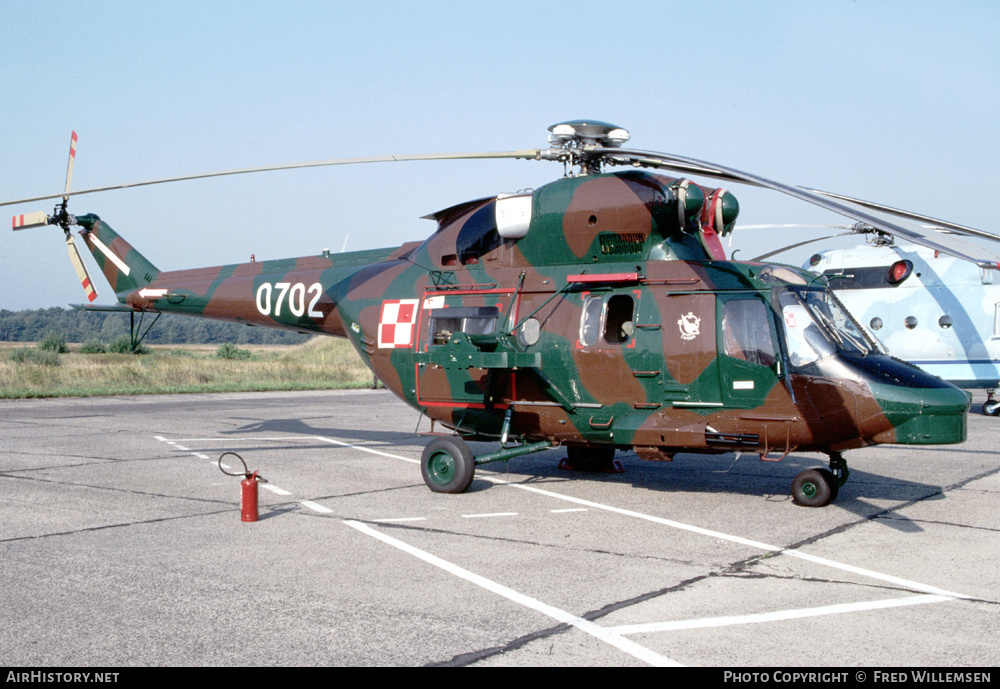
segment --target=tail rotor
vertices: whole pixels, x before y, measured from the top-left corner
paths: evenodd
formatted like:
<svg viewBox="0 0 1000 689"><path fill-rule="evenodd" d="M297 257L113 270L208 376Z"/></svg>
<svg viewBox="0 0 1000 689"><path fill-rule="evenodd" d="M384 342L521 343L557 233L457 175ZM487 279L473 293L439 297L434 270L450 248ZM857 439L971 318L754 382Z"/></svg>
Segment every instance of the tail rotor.
<svg viewBox="0 0 1000 689"><path fill-rule="evenodd" d="M73 130L71 138L65 186L62 202L55 207L53 216L43 212L32 212L12 217L12 229L16 231L51 225L59 225L65 233L67 249L70 261L80 281L89 302L93 302L98 297L96 289L83 261L70 227L76 224L76 218L67 211L78 138L77 133Z"/></svg>

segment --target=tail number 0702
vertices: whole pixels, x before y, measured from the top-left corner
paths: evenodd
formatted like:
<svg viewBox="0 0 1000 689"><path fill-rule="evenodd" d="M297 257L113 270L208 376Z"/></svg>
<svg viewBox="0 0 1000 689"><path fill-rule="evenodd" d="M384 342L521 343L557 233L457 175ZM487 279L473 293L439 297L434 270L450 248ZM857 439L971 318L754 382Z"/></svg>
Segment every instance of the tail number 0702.
<svg viewBox="0 0 1000 689"><path fill-rule="evenodd" d="M323 317L323 313L315 308L323 292L322 285L318 282L306 287L304 283L291 283L281 282L277 283L262 283L256 291L256 308L262 315L280 317L287 296L287 307L295 317L306 315L310 317ZM306 304L306 294L311 295L311 300Z"/></svg>

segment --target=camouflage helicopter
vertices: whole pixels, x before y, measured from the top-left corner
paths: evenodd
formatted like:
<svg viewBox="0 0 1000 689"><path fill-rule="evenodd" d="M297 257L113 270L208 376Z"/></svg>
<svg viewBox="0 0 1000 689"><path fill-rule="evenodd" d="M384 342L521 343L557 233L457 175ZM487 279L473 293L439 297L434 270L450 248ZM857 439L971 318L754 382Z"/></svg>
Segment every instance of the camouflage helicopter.
<svg viewBox="0 0 1000 689"><path fill-rule="evenodd" d="M3 205L63 197L54 214L36 213L14 217L14 229L56 224L65 230L71 259L91 300L93 287L69 230L75 225L118 299L110 308L135 314L176 313L347 338L386 387L431 420L432 438L421 455L422 476L432 492L461 493L470 486L477 466L565 445L573 470L607 470L617 449L632 450L642 459L668 461L678 453L757 453L762 460L779 461L794 451L828 454L830 469L808 469L796 475L790 491L798 505L823 506L835 498L849 474L843 452L877 443L940 444L964 441L969 395L913 366L881 354L872 338L848 314L822 279L793 266L726 260L720 239L732 231L740 208L733 193L660 173L659 169L769 188L893 232L897 227L817 193L721 166L669 154L625 149L627 131L606 122L577 120L550 126L549 148L504 152L346 159L248 169L151 181L146 184L287 168L398 160L513 158L562 162L565 176L530 192L501 194L458 204L428 216L438 227L430 237L400 247L162 272L94 214L74 216L67 212L68 196L135 185L69 192L73 145L65 192ZM497 450L475 456L466 441L500 442ZM435 423L451 432L434 434Z"/></svg>

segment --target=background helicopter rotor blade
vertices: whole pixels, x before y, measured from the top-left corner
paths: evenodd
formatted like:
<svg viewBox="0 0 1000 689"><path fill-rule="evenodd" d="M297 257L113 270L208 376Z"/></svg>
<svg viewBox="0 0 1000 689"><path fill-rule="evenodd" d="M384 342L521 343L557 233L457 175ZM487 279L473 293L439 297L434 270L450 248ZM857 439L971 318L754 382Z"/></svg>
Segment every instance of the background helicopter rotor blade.
<svg viewBox="0 0 1000 689"><path fill-rule="evenodd" d="M844 232L839 234L828 235L792 244L750 259L750 261L757 262L778 254L809 244L816 242L839 237L848 236L856 233L854 232Z"/></svg>
<svg viewBox="0 0 1000 689"><path fill-rule="evenodd" d="M261 172L342 165L385 162L425 161L436 160L497 159L539 159L539 149L529 149L519 151L391 155L347 158L295 163L263 166L172 177L73 191L68 190L69 178L67 178L67 190L60 194L54 194L1 202L0 206L6 206L71 196L183 181ZM72 155L75 151L75 137L74 146L71 150L70 175L72 168Z"/></svg>
<svg viewBox="0 0 1000 689"><path fill-rule="evenodd" d="M889 214L924 223L931 229L954 232L960 234L993 240L1000 241L1000 235L920 214L868 201L861 200L844 195L814 189L804 188L808 191L828 197L837 199Z"/></svg>
<svg viewBox="0 0 1000 689"><path fill-rule="evenodd" d="M1000 269L1000 265L995 261L977 258L929 239L925 235L842 204L827 196L802 187L788 185L732 168L672 154L649 151L629 150L614 148L596 148L591 152L605 155L611 164L627 164L627 160L636 165L668 169L683 172L692 172L727 181L766 188L786 194L828 210L864 223L891 235L902 237L912 242L973 263L982 268Z"/></svg>

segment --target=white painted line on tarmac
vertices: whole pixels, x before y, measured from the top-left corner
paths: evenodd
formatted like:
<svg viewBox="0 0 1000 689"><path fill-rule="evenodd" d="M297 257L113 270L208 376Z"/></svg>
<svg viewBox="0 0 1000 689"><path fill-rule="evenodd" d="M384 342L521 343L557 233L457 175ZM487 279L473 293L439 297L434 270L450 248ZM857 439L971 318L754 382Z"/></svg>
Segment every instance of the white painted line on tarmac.
<svg viewBox="0 0 1000 689"><path fill-rule="evenodd" d="M567 624L611 645L640 660L654 666L667 666L678 667L680 664L601 626L511 589L401 541L386 535L364 524L351 520L344 520L345 524L430 564L489 591L549 617L561 623Z"/></svg>
<svg viewBox="0 0 1000 689"><path fill-rule="evenodd" d="M583 512L590 511L586 508L567 508L565 509L558 509L550 510L550 512L555 514L564 513Z"/></svg>
<svg viewBox="0 0 1000 689"><path fill-rule="evenodd" d="M928 594L964 599L972 597L918 582L835 561L794 550L691 525L663 518L602 504L536 487L517 483L511 483L504 479L487 476L483 476L484 479L523 490L589 507L644 520L674 528L774 553L798 558L840 570L883 581Z"/></svg>
<svg viewBox="0 0 1000 689"><path fill-rule="evenodd" d="M679 522L557 493L552 491L518 483L513 483L500 476L480 475L482 479L495 483L578 504L586 508L598 509L647 521L768 552L795 557L836 569L883 581L928 594L964 599L972 597L913 581L790 549ZM309 438L415 464L419 464L419 460L321 436L309 436ZM251 438L255 440L296 441L304 438L276 437L272 438ZM158 436L153 436L172 444L177 443ZM233 440L216 438L199 440ZM184 442L192 442L191 438Z"/></svg>
<svg viewBox="0 0 1000 689"><path fill-rule="evenodd" d="M428 519L425 517L404 517L400 518L386 518L371 520L378 523L397 523L406 522L425 521Z"/></svg>
<svg viewBox="0 0 1000 689"><path fill-rule="evenodd" d="M514 512L504 512L502 513L490 513L468 514L460 515L464 518L483 518L498 517L513 516L517 516L518 513Z"/></svg>
<svg viewBox="0 0 1000 689"><path fill-rule="evenodd" d="M419 464L419 460L406 457L377 450L360 445L339 441L332 438L321 436L314 436L312 438L325 442L364 451L369 453L409 462L410 463Z"/></svg>
<svg viewBox="0 0 1000 689"><path fill-rule="evenodd" d="M919 595L903 598L831 605L812 608L797 609L742 615L637 624L615 626L606 628L622 635L638 634L752 624L807 618L828 615L861 612L871 610L917 605L955 600L952 596Z"/></svg>
<svg viewBox="0 0 1000 689"><path fill-rule="evenodd" d="M291 495L291 492L270 484L266 483L260 483L259 485L263 488L269 491L278 495L284 496Z"/></svg>
<svg viewBox="0 0 1000 689"><path fill-rule="evenodd" d="M310 509L319 513L327 514L331 514L334 512L332 510L324 506L309 500L302 500L298 503Z"/></svg>

